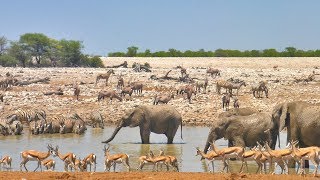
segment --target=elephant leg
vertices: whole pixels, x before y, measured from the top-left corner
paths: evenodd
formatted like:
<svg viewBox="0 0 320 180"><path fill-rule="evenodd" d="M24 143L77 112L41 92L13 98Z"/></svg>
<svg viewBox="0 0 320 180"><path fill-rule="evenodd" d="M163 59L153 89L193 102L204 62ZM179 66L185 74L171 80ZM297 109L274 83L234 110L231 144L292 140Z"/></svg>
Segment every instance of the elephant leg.
<svg viewBox="0 0 320 180"><path fill-rule="evenodd" d="M148 130L141 128L140 129L140 133L142 144L150 144L150 133L151 133L149 129Z"/></svg>

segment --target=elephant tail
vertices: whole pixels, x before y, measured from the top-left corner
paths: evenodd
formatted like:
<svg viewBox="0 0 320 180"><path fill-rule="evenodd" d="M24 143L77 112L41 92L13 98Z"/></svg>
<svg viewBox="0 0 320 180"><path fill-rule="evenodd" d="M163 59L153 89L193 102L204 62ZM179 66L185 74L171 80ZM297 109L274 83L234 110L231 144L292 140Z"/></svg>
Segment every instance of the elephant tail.
<svg viewBox="0 0 320 180"><path fill-rule="evenodd" d="M182 131L182 127L183 123L181 119L181 138L183 141Z"/></svg>

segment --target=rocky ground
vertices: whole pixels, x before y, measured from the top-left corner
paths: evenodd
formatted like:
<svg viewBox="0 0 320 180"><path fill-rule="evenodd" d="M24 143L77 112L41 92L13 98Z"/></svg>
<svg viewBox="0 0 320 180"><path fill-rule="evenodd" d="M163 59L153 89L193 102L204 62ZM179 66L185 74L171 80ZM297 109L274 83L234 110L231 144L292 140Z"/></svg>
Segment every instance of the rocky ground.
<svg viewBox="0 0 320 180"><path fill-rule="evenodd" d="M296 175L280 175L262 174L231 174L227 173L223 174L219 173L187 173L165 172L134 172L108 173L92 173L94 174L83 172L72 173L60 172L28 172L30 173L22 172L0 172L0 179L6 179L10 176L10 179L24 179L28 180L49 179L67 179L71 180L88 179L94 180L99 179L193 179L197 180L210 179L233 179L231 180L240 179L251 179L272 180L276 179L289 180L297 180L302 178L302 176ZM309 175L303 177L303 179L317 179Z"/></svg>
<svg viewBox="0 0 320 180"><path fill-rule="evenodd" d="M107 122L113 124L128 110L137 105L144 104L152 104L155 95L169 92L186 83L169 80L158 81L150 79L151 74L159 77L163 76L170 70L172 70L168 76L178 78L180 75L180 69L175 68L179 65L185 67L190 77L202 80L206 78L206 68L211 67L216 68L221 70L221 77L215 78L208 76L209 82L209 87L206 93L202 92L192 97L192 101L191 105L181 94L177 96L168 103L172 105L182 114L184 125L210 125L212 121L216 120L219 113L223 112L221 100L222 95L216 93L215 86L216 81L221 79L226 80L230 78L234 78L244 80L248 86L240 88L238 99L240 103L240 107L253 107L264 112L270 112L276 104L287 101L299 100L303 100L315 103L320 102L320 58L103 58L105 65L110 66L120 64L126 60L129 68L118 68L114 69L115 73L109 80L109 84L107 87L102 79L96 86L95 81L97 74L107 72L106 68L15 68L0 68L0 75L5 76L5 73L9 72L15 76L18 80L32 80L47 77L51 78L48 84L37 83L25 86L15 86L4 92L4 102L0 104L1 118L19 108L43 108L47 113L48 118L55 114L62 114L66 115L75 112L86 118L94 110L99 110L103 115ZM117 78L120 74L124 77L125 83L137 81L144 82L144 86L142 95L133 95L131 98L127 97L124 101L120 102L115 99L110 103L108 100L98 102L97 98L99 91L109 89L116 89ZM254 98L250 91L251 86L263 80L268 81L269 94L269 98ZM142 64L148 62L151 66L152 72L134 72L131 67L134 62L138 62ZM314 71L316 74L316 78L313 82L305 83L295 83L293 78L300 78L309 76ZM76 100L73 96L73 86L74 82L80 84L80 99ZM55 90L59 88L63 89L64 95L56 95L44 96L44 92ZM232 100L229 107L232 107Z"/></svg>

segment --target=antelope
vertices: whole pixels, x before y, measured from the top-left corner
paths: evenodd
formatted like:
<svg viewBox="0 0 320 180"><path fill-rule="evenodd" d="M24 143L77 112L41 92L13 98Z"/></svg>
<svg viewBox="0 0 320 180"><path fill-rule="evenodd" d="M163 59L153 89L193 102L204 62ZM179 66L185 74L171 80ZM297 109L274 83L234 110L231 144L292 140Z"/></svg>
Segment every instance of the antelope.
<svg viewBox="0 0 320 180"><path fill-rule="evenodd" d="M153 164L154 166L154 162L151 161L148 155L142 155L144 156L140 156L139 159L139 165L137 169L138 170L142 170L142 168L143 168L145 164Z"/></svg>
<svg viewBox="0 0 320 180"><path fill-rule="evenodd" d="M214 143L212 143L210 142L212 150L213 150L217 155L222 157L222 160L224 164L223 170L222 170L223 172L225 168L227 168L227 172L229 172L229 165L226 160L229 160L231 158L236 158L241 160L242 162L242 164L240 170L240 174L242 171L244 163L243 156L244 152L244 148L242 147L231 147L225 148L218 150Z"/></svg>
<svg viewBox="0 0 320 180"><path fill-rule="evenodd" d="M109 151L110 146L109 144L107 149L105 144L103 151L105 155L105 171L110 171L110 168L113 164L114 172L115 172L117 162L118 164L122 163L130 172L129 159L129 155L121 153L120 154L116 154L110 155L110 149Z"/></svg>
<svg viewBox="0 0 320 180"><path fill-rule="evenodd" d="M171 94L165 95L161 95L157 96L157 95L155 96L153 104L156 105L158 105L159 102L166 104L172 99L174 98L174 94L172 92Z"/></svg>
<svg viewBox="0 0 320 180"><path fill-rule="evenodd" d="M80 88L78 84L76 84L73 86L74 90L74 95L76 98L76 100L79 100Z"/></svg>
<svg viewBox="0 0 320 180"><path fill-rule="evenodd" d="M174 168L175 168L178 173L179 171L177 158L174 156L169 155L165 155L163 150L160 150L159 155L160 156L165 156L169 158L170 160L169 165Z"/></svg>
<svg viewBox="0 0 320 180"><path fill-rule="evenodd" d="M11 157L6 155L6 157L5 155L2 159L1 157L0 164L0 166L2 164L3 169L5 167L7 169L11 169L12 158ZM1 166L0 167L1 169Z"/></svg>
<svg viewBox="0 0 320 180"><path fill-rule="evenodd" d="M97 111L93 111L90 115L89 119L91 120L91 124L93 128L100 127L102 129L104 129L104 119L101 113Z"/></svg>
<svg viewBox="0 0 320 180"><path fill-rule="evenodd" d="M300 148L298 149L295 147L298 142L294 143L293 141L290 141L291 146L292 150L292 157L296 159L298 159L299 163L298 164L300 163L301 170L300 174L304 174L305 172L303 166L303 162L306 160L310 160L314 165L315 166L314 177L316 176L318 167L319 165L319 160L320 162L319 156L320 148L318 147L314 147Z"/></svg>
<svg viewBox="0 0 320 180"><path fill-rule="evenodd" d="M234 108L239 108L239 100L236 96L234 99L234 103L233 104Z"/></svg>
<svg viewBox="0 0 320 180"><path fill-rule="evenodd" d="M96 155L92 153L90 154L82 160L84 164L85 167L87 167L88 163L90 167L90 173L91 171L91 166L93 166L93 170L95 173L96 169L96 163L97 165L96 160ZM88 168L84 168L86 169Z"/></svg>
<svg viewBox="0 0 320 180"><path fill-rule="evenodd" d="M152 153L151 149L147 157L150 161L154 163L154 168L152 169L154 169L156 165L157 168L157 172L158 170L158 163L162 163L166 165L167 171L169 171L170 158L166 156L154 156L153 151Z"/></svg>
<svg viewBox="0 0 320 180"><path fill-rule="evenodd" d="M229 106L231 94L228 94L228 93L222 97L222 104L223 110L224 108L227 112L229 110Z"/></svg>
<svg viewBox="0 0 320 180"><path fill-rule="evenodd" d="M131 97L131 96L133 92L133 90L131 86L127 86L123 88L122 88L121 92L121 96L124 97L125 97L126 93L127 94Z"/></svg>
<svg viewBox="0 0 320 180"><path fill-rule="evenodd" d="M46 159L42 161L42 164L45 168L46 167L47 170L51 170L54 171L55 169L55 161L52 159Z"/></svg>
<svg viewBox="0 0 320 180"><path fill-rule="evenodd" d="M132 82L134 83L130 83L131 90L132 89L135 93L136 94L142 94L143 83L139 82Z"/></svg>
<svg viewBox="0 0 320 180"><path fill-rule="evenodd" d="M68 169L68 167L75 168L75 164L76 156L74 153L70 152L67 153L63 155L59 152L59 148L57 145L55 149L53 149L55 155L59 157L64 163L64 169L67 173Z"/></svg>
<svg viewBox="0 0 320 180"><path fill-rule="evenodd" d="M208 162L207 167L208 165L209 172L211 172L210 168L209 170L210 166L210 162L212 166L212 172L214 172L214 160L222 160L222 159L216 152L212 151L208 152L210 153L205 153L198 148L200 147L196 147L197 151L196 156L200 155L202 158L200 159L206 159Z"/></svg>
<svg viewBox="0 0 320 180"><path fill-rule="evenodd" d="M121 75L118 77L117 88L118 89L122 89L124 86L124 80L122 76Z"/></svg>
<svg viewBox="0 0 320 180"><path fill-rule="evenodd" d="M272 150L269 146L267 142L265 142L265 146L266 150L270 155L275 162L274 170L272 174L275 174L275 170L277 165L279 165L281 169L281 174L283 173L287 165L286 161L284 160L291 159L292 159L291 152L292 154L292 149L286 149Z"/></svg>
<svg viewBox="0 0 320 180"><path fill-rule="evenodd" d="M114 97L115 98L119 100L120 101L122 101L122 98L118 96L115 90L108 90L106 91L100 91L98 95L98 101L101 101L99 100L106 98L104 97L109 97L110 99L110 103Z"/></svg>
<svg viewBox="0 0 320 180"><path fill-rule="evenodd" d="M211 75L212 78L214 74L216 78L216 76L221 76L220 73L221 71L218 69L214 69L210 67L211 68L207 69L206 73Z"/></svg>
<svg viewBox="0 0 320 180"><path fill-rule="evenodd" d="M47 148L48 148L48 152L41 152L34 150L29 150L23 151L20 153L22 160L20 164L20 171L22 171L22 166L24 166L25 170L28 171L26 167L26 163L29 161L36 161L38 162L38 166L37 167L34 171L36 171L39 167L39 165L42 172L42 170L41 161L47 158L52 154L55 157L57 155L54 149L51 145L48 145Z"/></svg>
<svg viewBox="0 0 320 180"><path fill-rule="evenodd" d="M84 161L79 158L75 160L75 165L74 170L77 171L83 172L86 171L86 167L87 167Z"/></svg>
<svg viewBox="0 0 320 180"><path fill-rule="evenodd" d="M108 73L99 74L97 75L96 80L96 86L98 82L100 79L105 79L106 81L106 87L108 84L108 80L111 74L115 74L114 73L113 69L111 69L106 72Z"/></svg>
<svg viewBox="0 0 320 180"><path fill-rule="evenodd" d="M258 173L260 169L260 174L262 173L262 168L263 164L265 169L265 166L266 158L265 160L261 158L265 158L261 152L257 151L256 147L254 147L249 150L250 151L245 151L243 154L243 159L248 173L248 168L247 161L249 160L253 160L257 163L258 167L256 173Z"/></svg>

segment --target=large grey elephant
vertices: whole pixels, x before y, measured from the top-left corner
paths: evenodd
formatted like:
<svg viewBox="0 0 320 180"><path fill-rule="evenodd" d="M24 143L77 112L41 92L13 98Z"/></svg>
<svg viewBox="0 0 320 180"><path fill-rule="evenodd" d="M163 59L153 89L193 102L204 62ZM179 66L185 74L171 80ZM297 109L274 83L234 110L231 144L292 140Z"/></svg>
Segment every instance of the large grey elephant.
<svg viewBox="0 0 320 180"><path fill-rule="evenodd" d="M257 141L261 142L268 141L270 146L274 149L276 144L277 137L279 134L278 127L280 126L275 122L273 121L271 115L264 113L256 113L246 116L232 116L224 118L220 118L217 122L214 123L209 133L204 150L205 154L207 152L209 147L210 147L210 143L222 138L229 140L229 146L233 146L252 147L256 145Z"/></svg>
<svg viewBox="0 0 320 180"><path fill-rule="evenodd" d="M159 134L165 134L168 139L167 143L172 144L175 135L180 124L181 126L181 139L182 137L182 118L179 112L173 107L169 105L142 105L135 108L129 113L124 116L119 122L112 135L108 140L102 142L107 143L113 140L116 135L122 127L135 127L140 126L140 133L141 139L143 144L149 144L150 142L149 137L150 139L150 133L153 132Z"/></svg>
<svg viewBox="0 0 320 180"><path fill-rule="evenodd" d="M294 141L298 140L299 142L298 147L316 146L320 146L320 139L319 141L320 133L320 104L312 104L302 101L295 101L293 102L283 103L275 106L272 113L272 117L274 121L278 121L280 125L279 127L279 131L282 131L286 126L287 130L287 140L289 143L292 139Z"/></svg>

